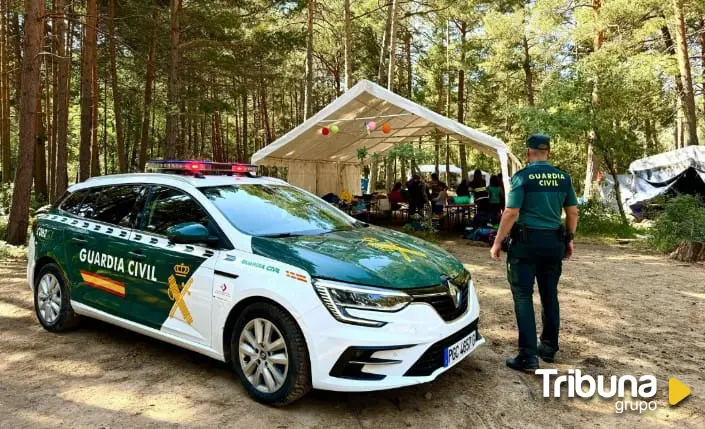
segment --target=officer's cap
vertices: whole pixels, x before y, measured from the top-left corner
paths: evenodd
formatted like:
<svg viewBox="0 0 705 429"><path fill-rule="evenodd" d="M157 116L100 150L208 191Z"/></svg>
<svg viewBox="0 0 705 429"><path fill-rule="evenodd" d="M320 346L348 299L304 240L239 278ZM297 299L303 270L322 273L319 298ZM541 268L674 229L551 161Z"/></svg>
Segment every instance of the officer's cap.
<svg viewBox="0 0 705 429"><path fill-rule="evenodd" d="M532 134L527 138L526 143L526 147L529 148L541 150L550 150L550 139L548 136L541 134Z"/></svg>

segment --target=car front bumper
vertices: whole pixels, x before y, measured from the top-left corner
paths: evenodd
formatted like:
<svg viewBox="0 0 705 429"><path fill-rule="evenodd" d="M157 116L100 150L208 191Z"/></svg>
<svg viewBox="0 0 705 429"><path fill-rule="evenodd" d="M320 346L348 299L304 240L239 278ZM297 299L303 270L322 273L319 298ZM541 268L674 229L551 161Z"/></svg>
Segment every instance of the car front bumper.
<svg viewBox="0 0 705 429"><path fill-rule="evenodd" d="M336 391L368 391L389 389L429 382L450 368L444 366L444 349L458 342L475 331L477 336L474 346L468 355L485 342L477 330L479 319L479 305L472 281L468 289L468 308L459 318L449 322L444 321L436 310L429 304L413 302L403 310L395 313L385 313L369 311L355 311L355 316L388 322L385 326L378 328L365 327L341 323L335 320L323 305L306 315L305 335L310 351L313 388Z"/></svg>

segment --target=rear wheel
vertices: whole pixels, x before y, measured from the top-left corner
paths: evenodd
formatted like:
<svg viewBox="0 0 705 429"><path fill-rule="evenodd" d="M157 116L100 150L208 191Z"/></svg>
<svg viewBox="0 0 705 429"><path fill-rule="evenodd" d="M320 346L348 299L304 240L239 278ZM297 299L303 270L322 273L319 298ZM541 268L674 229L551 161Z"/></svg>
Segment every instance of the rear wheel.
<svg viewBox="0 0 705 429"><path fill-rule="evenodd" d="M35 312L40 322L45 329L52 332L60 332L71 328L75 326L77 321L77 317L70 305L70 298L69 293L60 270L55 264L47 264L42 267L35 278L34 295Z"/></svg>
<svg viewBox="0 0 705 429"><path fill-rule="evenodd" d="M259 402L279 406L287 405L305 395L311 388L310 365L305 340L298 325L291 315L275 305L264 303L256 303L245 308L235 324L231 337L231 353L233 367L248 393Z"/></svg>

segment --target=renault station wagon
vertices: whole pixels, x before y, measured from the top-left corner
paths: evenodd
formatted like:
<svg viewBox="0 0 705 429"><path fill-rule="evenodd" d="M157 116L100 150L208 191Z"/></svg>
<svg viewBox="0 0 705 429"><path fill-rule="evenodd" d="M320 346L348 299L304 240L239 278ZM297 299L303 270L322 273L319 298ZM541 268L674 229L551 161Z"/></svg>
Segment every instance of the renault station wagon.
<svg viewBox="0 0 705 429"><path fill-rule="evenodd" d="M147 173L95 177L73 186L48 212L36 217L29 242L28 282L33 291L36 314L41 325L51 333L71 329L84 317L98 319L229 363L247 391L256 401L283 406L305 395L312 388L339 391L367 391L395 388L431 381L472 353L484 340L478 331L479 306L471 275L458 260L439 247L409 235L357 221L316 196L283 181L254 175L255 166L191 161L151 161Z"/></svg>

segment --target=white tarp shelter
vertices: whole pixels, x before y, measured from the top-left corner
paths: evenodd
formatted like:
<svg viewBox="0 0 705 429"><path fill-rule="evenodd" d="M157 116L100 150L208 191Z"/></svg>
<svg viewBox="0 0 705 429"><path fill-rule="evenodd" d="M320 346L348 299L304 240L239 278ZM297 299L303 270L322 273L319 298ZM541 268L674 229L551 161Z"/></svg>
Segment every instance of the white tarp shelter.
<svg viewBox="0 0 705 429"><path fill-rule="evenodd" d="M357 158L357 149L366 148L369 155L384 152L403 142L415 142L435 129L461 144L464 144L496 158L500 163L505 183L505 189L509 189L510 160L512 171L521 164L501 140L469 127L432 111L367 80L362 80L313 116L252 156L251 162L258 165L284 167L288 169L288 182L320 195L345 191L359 195L362 162ZM339 126L339 133L322 134L323 127ZM374 131L368 132L364 124L372 120L377 124ZM390 133L384 133L382 129L385 124L392 126Z"/></svg>
<svg viewBox="0 0 705 429"><path fill-rule="evenodd" d="M666 193L673 188L682 191L684 187L693 190L697 190L697 184L692 184L693 176L697 176L705 183L705 146L687 146L687 147L643 158L632 162L629 167L629 174L618 175L623 205L626 208L638 206L658 196ZM606 176L602 186L605 199L612 204L616 203L613 190L614 182L611 176Z"/></svg>

